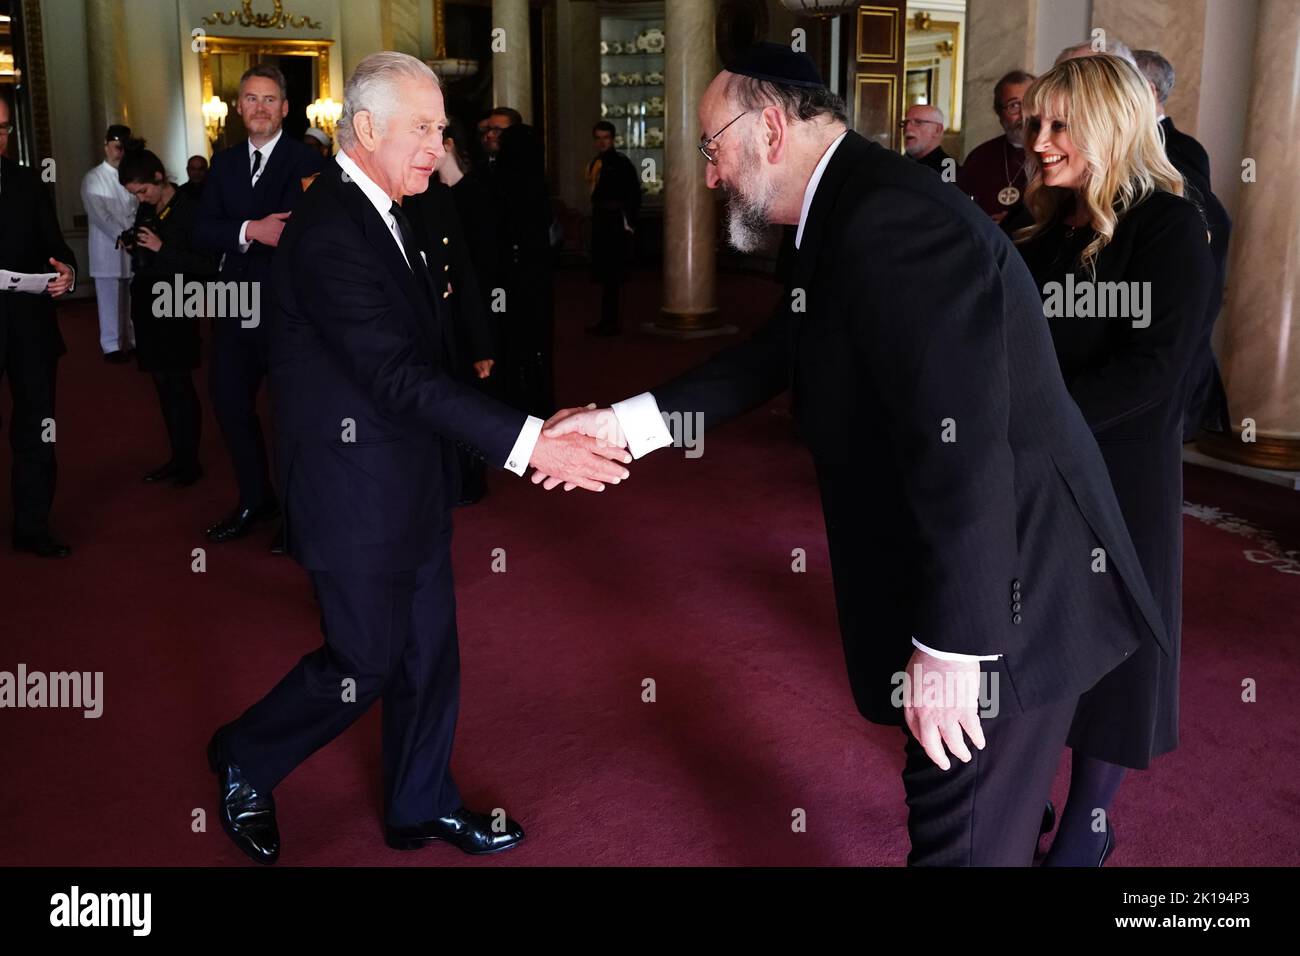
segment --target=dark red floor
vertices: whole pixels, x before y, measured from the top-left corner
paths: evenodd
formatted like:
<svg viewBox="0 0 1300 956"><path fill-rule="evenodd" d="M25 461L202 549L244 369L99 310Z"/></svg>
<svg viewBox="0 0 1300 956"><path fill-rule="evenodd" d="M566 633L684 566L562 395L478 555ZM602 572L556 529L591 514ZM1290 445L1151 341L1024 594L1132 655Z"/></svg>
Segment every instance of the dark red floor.
<svg viewBox="0 0 1300 956"><path fill-rule="evenodd" d="M457 514L456 547L464 696L454 769L469 801L482 809L505 805L530 831L523 847L483 864L446 847L408 855L387 850L378 838L378 710L300 768L276 792L287 864L517 865L893 865L906 855L899 730L866 725L853 710L841 662L822 525L810 468L779 402L707 436L702 459L664 451L634 466L630 481L600 496L543 492L501 472L483 504ZM232 484L209 412L203 452L209 477L188 491L143 486L138 477L166 456L152 388L132 367L106 366L96 352L93 306L79 302L61 315L71 352L61 363L58 433L61 472L54 524L77 549L67 563L41 562L0 549L0 669L104 671L106 710L98 721L67 711L0 711L0 863L92 865L245 864L211 818L214 786L201 754L210 731L255 700L320 638L304 574L289 560L268 555L263 538L208 548L206 574L191 573L191 549L207 544L198 532L232 505ZM1112 865L1300 864L1298 765L1294 737L1300 722L1300 561L1300 494L1190 467L1186 495L1203 517L1187 517L1182 748L1126 783L1112 815L1119 843ZM563 403L609 402L648 387L717 347L630 334L619 340L587 340L594 291L575 273L560 280L558 372ZM765 317L776 290L761 279L723 276L718 291L733 320L749 326ZM649 274L629 293L634 320L650 318L658 293ZM808 572L791 573L791 549L807 549ZM506 549L507 573L490 572L494 548ZM657 681L657 703L640 700L644 678ZM790 830L796 807L807 812L807 833ZM1258 685L1258 703L1240 700L1247 677ZM209 813L207 832L192 832L196 809ZM1065 760L1054 795L1064 797Z"/></svg>

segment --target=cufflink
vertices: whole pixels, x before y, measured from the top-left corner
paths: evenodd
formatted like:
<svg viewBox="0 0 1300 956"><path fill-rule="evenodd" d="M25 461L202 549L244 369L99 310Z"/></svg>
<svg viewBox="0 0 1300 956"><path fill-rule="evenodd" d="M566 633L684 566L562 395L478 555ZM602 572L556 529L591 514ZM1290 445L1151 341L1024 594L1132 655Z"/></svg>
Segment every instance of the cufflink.
<svg viewBox="0 0 1300 956"><path fill-rule="evenodd" d="M518 466L516 461L510 460L507 464L510 469L516 469Z"/></svg>

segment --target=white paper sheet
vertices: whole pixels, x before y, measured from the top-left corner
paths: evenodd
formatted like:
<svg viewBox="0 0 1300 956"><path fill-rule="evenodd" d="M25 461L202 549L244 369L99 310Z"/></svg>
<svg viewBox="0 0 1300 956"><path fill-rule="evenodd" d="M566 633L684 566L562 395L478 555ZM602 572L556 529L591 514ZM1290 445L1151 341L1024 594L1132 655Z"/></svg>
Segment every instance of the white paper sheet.
<svg viewBox="0 0 1300 956"><path fill-rule="evenodd" d="M49 281L57 278L57 273L35 274L30 274L0 270L0 291L19 292L35 294L44 294Z"/></svg>

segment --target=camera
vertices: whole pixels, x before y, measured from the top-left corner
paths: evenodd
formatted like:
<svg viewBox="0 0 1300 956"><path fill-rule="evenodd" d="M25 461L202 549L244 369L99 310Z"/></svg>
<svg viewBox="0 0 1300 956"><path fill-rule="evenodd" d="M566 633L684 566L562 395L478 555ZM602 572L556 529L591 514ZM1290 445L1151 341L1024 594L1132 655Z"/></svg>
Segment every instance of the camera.
<svg viewBox="0 0 1300 956"><path fill-rule="evenodd" d="M137 237L137 230L143 227L148 228L156 234L160 234L161 221L153 207L142 205L137 208L135 222L129 229L123 231L117 238L117 244L130 255L133 272L140 272L149 262L155 253L140 246Z"/></svg>

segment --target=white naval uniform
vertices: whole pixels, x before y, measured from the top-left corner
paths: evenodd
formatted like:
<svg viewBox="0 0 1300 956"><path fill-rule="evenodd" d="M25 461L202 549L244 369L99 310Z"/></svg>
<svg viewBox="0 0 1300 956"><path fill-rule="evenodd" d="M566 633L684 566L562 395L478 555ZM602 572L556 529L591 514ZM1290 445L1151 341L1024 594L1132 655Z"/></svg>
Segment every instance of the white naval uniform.
<svg viewBox="0 0 1300 956"><path fill-rule="evenodd" d="M122 349L133 348L135 344L129 309L130 258L126 252L115 247L117 237L133 224L138 201L119 183L117 169L105 160L86 174L81 185L81 198L89 220L88 240L90 273L95 283L99 320L101 348L105 354Z"/></svg>

